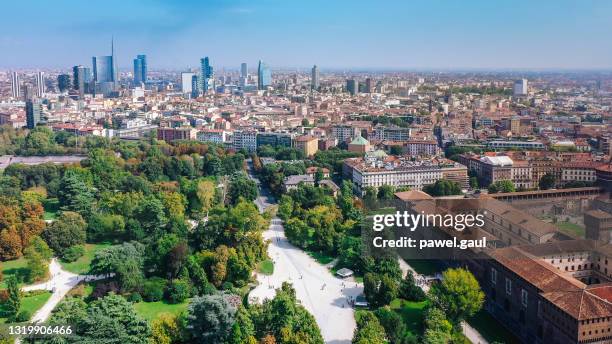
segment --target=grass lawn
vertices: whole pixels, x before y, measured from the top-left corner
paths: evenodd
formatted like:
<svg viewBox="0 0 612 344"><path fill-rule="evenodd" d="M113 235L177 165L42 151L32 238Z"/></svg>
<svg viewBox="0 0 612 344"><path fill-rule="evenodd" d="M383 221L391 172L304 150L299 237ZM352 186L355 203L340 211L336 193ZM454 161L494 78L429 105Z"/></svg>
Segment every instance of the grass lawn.
<svg viewBox="0 0 612 344"><path fill-rule="evenodd" d="M28 311L32 315L47 302L51 295L51 293L47 291L43 291L45 292L41 292L25 293L21 301L20 313L22 311ZM7 319L5 318L0 318L0 323L5 323Z"/></svg>
<svg viewBox="0 0 612 344"><path fill-rule="evenodd" d="M101 244L85 244L85 251L84 255L75 261L70 263L64 262L60 260L60 262L63 268L73 273L81 274L85 274L89 272L91 262L94 257L95 253L100 250L112 245L108 243L103 243Z"/></svg>
<svg viewBox="0 0 612 344"><path fill-rule="evenodd" d="M47 199L43 200L44 214L44 220L55 220L57 216L57 214L59 210L59 202L57 198L49 198L51 199Z"/></svg>
<svg viewBox="0 0 612 344"><path fill-rule="evenodd" d="M584 238L585 236L585 229L581 226L570 222L562 221L564 222L559 222L555 223L555 224L560 231L575 237Z"/></svg>
<svg viewBox="0 0 612 344"><path fill-rule="evenodd" d="M307 253L314 259L319 263L323 265L326 265L330 263L334 260L334 257L328 255L324 253L306 250Z"/></svg>
<svg viewBox="0 0 612 344"><path fill-rule="evenodd" d="M436 260L418 259L405 259L406 263L412 267L417 273L430 276L442 271L438 264Z"/></svg>
<svg viewBox="0 0 612 344"><path fill-rule="evenodd" d="M417 302L402 300L404 299L394 299L390 304L390 308L394 310L401 315L409 331L414 334L418 334L422 333L422 323L424 314L424 310L428 303L428 301Z"/></svg>
<svg viewBox="0 0 612 344"><path fill-rule="evenodd" d="M484 310L480 310L475 316L466 321L479 332L490 343L495 341L507 344L521 343L510 331L509 331L504 327L494 318L490 314Z"/></svg>
<svg viewBox="0 0 612 344"><path fill-rule="evenodd" d="M6 287L6 281L9 276L16 276L19 281L21 281L25 279L27 272L27 267L26 269L27 263L23 257L15 260L1 262L0 264L3 275L3 279L0 283L0 288L5 289Z"/></svg>
<svg viewBox="0 0 612 344"><path fill-rule="evenodd" d="M268 276L273 274L274 270L274 264L272 260L268 259L265 260L259 263L258 271L263 274Z"/></svg>
<svg viewBox="0 0 612 344"><path fill-rule="evenodd" d="M190 299L184 302L179 304L171 304L164 301L152 302L139 302L134 304L135 309L137 313L149 321L151 321L159 317L163 313L167 313L176 315L187 309L187 304L188 306Z"/></svg>

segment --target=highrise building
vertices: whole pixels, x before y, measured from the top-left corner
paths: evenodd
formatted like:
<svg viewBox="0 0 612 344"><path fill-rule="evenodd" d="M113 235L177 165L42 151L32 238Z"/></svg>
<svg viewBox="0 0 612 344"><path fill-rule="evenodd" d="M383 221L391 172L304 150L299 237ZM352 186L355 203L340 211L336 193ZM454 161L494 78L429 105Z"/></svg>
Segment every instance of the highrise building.
<svg viewBox="0 0 612 344"><path fill-rule="evenodd" d="M93 72L93 80L96 86L104 95L108 95L115 91L116 83L118 80L118 73L114 56L114 42L111 41L111 56L96 56L92 58Z"/></svg>
<svg viewBox="0 0 612 344"><path fill-rule="evenodd" d="M40 71L38 72L37 72L35 77L36 85L36 96L41 98L44 96L45 92L45 86L44 73Z"/></svg>
<svg viewBox="0 0 612 344"><path fill-rule="evenodd" d="M358 93L359 92L358 87L358 81L354 79L348 79L346 82L346 90L352 95L354 95Z"/></svg>
<svg viewBox="0 0 612 344"><path fill-rule="evenodd" d="M245 86L247 84L248 78L248 72L247 63L243 63L241 64L240 75L240 84L241 86Z"/></svg>
<svg viewBox="0 0 612 344"><path fill-rule="evenodd" d="M267 64L260 60L259 59L258 68L258 89L261 90L265 90L267 87L272 85L272 80L271 73L270 69Z"/></svg>
<svg viewBox="0 0 612 344"><path fill-rule="evenodd" d="M137 57L133 60L134 74L134 83L135 85L139 85L142 83L146 83L147 81L147 66L146 55L137 55Z"/></svg>
<svg viewBox="0 0 612 344"><path fill-rule="evenodd" d="M71 88L71 84L70 75L68 74L58 74L57 79L58 89L60 93L63 93L67 91Z"/></svg>
<svg viewBox="0 0 612 344"><path fill-rule="evenodd" d="M519 79L514 82L514 86L513 91L514 96L524 96L528 94L528 83L527 79Z"/></svg>
<svg viewBox="0 0 612 344"><path fill-rule="evenodd" d="M92 93L93 89L93 85L91 69L80 65L73 67L73 88L79 92L79 96L82 98L84 94L88 94Z"/></svg>
<svg viewBox="0 0 612 344"><path fill-rule="evenodd" d="M194 73L191 78L192 88L191 97L196 99L199 93L198 91L199 83L199 76Z"/></svg>
<svg viewBox="0 0 612 344"><path fill-rule="evenodd" d="M370 78L366 78L365 83L365 92L367 93L371 93L373 92L373 88L372 79Z"/></svg>
<svg viewBox="0 0 612 344"><path fill-rule="evenodd" d="M209 57L205 57L200 60L201 69L200 72L200 89L203 93L207 93L210 89L214 89L214 75L213 68L210 64Z"/></svg>
<svg viewBox="0 0 612 344"><path fill-rule="evenodd" d="M28 129L33 129L41 120L42 106L39 100L35 99L35 100L30 99L26 101L26 124Z"/></svg>
<svg viewBox="0 0 612 344"><path fill-rule="evenodd" d="M320 81L319 83L320 78L319 74L319 70L316 64L312 67L311 74L311 89L316 90L318 90L320 86Z"/></svg>
<svg viewBox="0 0 612 344"><path fill-rule="evenodd" d="M193 78L196 74L192 72L182 72L181 75L181 89L183 93L187 93L191 94L193 90L192 84Z"/></svg>
<svg viewBox="0 0 612 344"><path fill-rule="evenodd" d="M11 94L14 99L15 99L19 98L20 94L20 78L18 73L16 72L11 72Z"/></svg>

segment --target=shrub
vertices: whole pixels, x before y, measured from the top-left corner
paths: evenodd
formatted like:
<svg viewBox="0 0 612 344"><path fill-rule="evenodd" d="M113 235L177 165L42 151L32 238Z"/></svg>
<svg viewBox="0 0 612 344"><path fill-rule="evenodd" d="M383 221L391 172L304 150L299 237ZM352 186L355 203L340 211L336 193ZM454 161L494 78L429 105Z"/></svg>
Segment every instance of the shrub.
<svg viewBox="0 0 612 344"><path fill-rule="evenodd" d="M75 261L84 255L85 251L84 246L82 245L76 245L66 249L62 257L62 260L69 263Z"/></svg>
<svg viewBox="0 0 612 344"><path fill-rule="evenodd" d="M167 282L165 279L157 277L153 277L148 279L144 282L143 291L143 295L145 300L149 302L153 302L162 300L166 286Z"/></svg>
<svg viewBox="0 0 612 344"><path fill-rule="evenodd" d="M169 286L167 292L169 302L174 303L180 303L184 301L191 296L191 286L189 282L185 280L179 279L175 279Z"/></svg>
<svg viewBox="0 0 612 344"><path fill-rule="evenodd" d="M128 301L135 303L143 301L143 299L141 295L139 293L135 292L131 294L130 294L128 298Z"/></svg>
<svg viewBox="0 0 612 344"><path fill-rule="evenodd" d="M25 322L29 321L32 316L32 315L29 311L25 310L23 310L19 312L15 318L15 321L18 322Z"/></svg>

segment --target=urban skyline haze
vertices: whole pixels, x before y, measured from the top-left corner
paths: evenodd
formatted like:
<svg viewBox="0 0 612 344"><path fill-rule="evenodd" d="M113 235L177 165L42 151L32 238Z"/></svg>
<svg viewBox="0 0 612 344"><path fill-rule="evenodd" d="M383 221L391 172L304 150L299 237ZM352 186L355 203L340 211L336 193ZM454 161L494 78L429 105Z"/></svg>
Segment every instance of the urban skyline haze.
<svg viewBox="0 0 612 344"><path fill-rule="evenodd" d="M369 68L380 69L612 69L612 46L605 43L612 34L612 2L598 1L469 1L389 1L382 4L369 1L321 1L283 2L274 0L258 1L110 1L104 6L91 7L89 3L69 0L58 4L35 0L3 3L2 8L7 15L0 24L0 68L67 68L76 64L89 64L92 56L110 55L110 38L115 36L115 51L120 69L131 68L132 59L139 54L146 54L151 68L181 69L198 66L200 57L209 56L214 66L237 68L245 61L252 67L260 59L275 67L291 67L310 68L315 63L322 69L342 68L351 69Z"/></svg>

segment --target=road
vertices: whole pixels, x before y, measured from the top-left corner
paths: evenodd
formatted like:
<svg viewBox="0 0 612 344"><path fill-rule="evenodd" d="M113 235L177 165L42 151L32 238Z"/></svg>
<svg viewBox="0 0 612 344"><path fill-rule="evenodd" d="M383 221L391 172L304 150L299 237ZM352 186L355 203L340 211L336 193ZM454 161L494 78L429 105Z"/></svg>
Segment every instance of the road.
<svg viewBox="0 0 612 344"><path fill-rule="evenodd" d="M59 263L54 257L49 266L49 270L51 278L50 280L46 282L23 287L21 289L22 291L47 290L51 291L52 294L48 301L32 316L31 322L34 323L43 322L48 319L53 310L71 289L75 287L80 281L91 281L106 278L107 276L78 275L64 270Z"/></svg>

